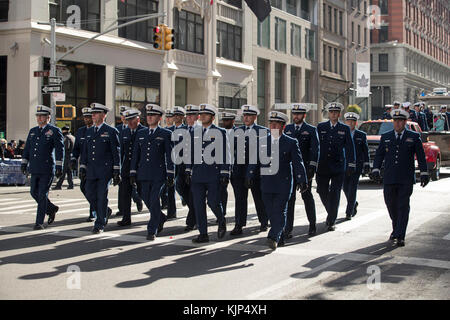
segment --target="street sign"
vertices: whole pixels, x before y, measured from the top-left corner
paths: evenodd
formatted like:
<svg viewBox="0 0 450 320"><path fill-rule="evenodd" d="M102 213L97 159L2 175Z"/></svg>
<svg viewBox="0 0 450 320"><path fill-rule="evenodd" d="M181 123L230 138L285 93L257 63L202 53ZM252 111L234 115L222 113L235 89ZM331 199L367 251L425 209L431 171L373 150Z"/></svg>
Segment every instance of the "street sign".
<svg viewBox="0 0 450 320"><path fill-rule="evenodd" d="M64 93L58 92L54 92L56 93L52 93L52 94L54 101L63 102L64 102L66 98L66 94Z"/></svg>
<svg viewBox="0 0 450 320"><path fill-rule="evenodd" d="M51 84L58 85L62 83L62 78L60 77L48 77L49 84Z"/></svg>
<svg viewBox="0 0 450 320"><path fill-rule="evenodd" d="M34 77L48 77L50 75L50 71L48 70L43 70L41 71L34 71Z"/></svg>
<svg viewBox="0 0 450 320"><path fill-rule="evenodd" d="M42 85L41 91L42 93L47 94L53 92L61 92L62 90L62 86L60 85L44 85L43 87Z"/></svg>

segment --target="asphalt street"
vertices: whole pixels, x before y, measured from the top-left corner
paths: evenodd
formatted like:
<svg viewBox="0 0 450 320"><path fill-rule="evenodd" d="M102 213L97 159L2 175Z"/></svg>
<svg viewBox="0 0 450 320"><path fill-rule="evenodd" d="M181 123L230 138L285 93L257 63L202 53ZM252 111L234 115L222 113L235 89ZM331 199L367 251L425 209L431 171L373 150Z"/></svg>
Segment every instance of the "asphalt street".
<svg viewBox="0 0 450 320"><path fill-rule="evenodd" d="M266 245L266 232L260 233L253 200L249 195L249 221L242 236L231 237L228 232L224 239L217 240L217 226L212 212L208 209L210 242L206 244L193 244L191 239L197 236L197 230L184 233L186 209L177 197L177 219L167 222L162 233L153 243L146 240L146 226L149 216L147 208L140 214L133 203L132 226L123 228L117 227L117 187L110 187L109 198L113 214L103 234L91 235L92 223L85 222L89 206L76 183L75 190L66 190L67 184L63 185L63 190L50 192L50 200L60 207L54 223L43 231L33 231L36 204L29 194L29 187L0 186L0 299L236 299L450 299L450 170L442 170L440 181L432 182L423 189L416 183L411 201L411 210L405 248L396 248L388 240L391 229L391 222L384 203L382 187L363 179L358 190L358 214L350 221L344 221L346 200L342 192L336 232L325 232L325 210L313 186L317 210L318 234L312 237L307 236L308 224L301 197L297 197L293 238L273 252ZM227 228L230 232L234 225L234 196L230 185L227 215Z"/></svg>

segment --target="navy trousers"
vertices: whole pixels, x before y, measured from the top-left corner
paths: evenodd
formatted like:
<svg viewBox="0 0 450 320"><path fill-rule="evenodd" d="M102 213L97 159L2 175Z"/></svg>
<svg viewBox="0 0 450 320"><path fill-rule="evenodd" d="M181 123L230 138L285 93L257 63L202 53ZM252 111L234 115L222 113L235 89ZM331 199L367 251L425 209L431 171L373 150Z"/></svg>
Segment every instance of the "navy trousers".
<svg viewBox="0 0 450 320"><path fill-rule="evenodd" d="M156 235L158 227L161 221L165 221L167 218L162 211L160 201L161 194L165 185L165 181L140 181L138 185L138 190L141 197L148 209L150 213L150 218L147 226L147 230L149 234Z"/></svg>
<svg viewBox="0 0 450 320"><path fill-rule="evenodd" d="M235 224L241 227L245 226L247 221L248 207L248 189L245 185L245 178L233 178L232 176L231 182L233 189L235 197ZM268 215L266 211L264 203L262 199L262 195L260 187L260 179L254 179L254 184L251 190L255 205L259 222L263 225L268 225Z"/></svg>
<svg viewBox="0 0 450 320"><path fill-rule="evenodd" d="M176 215L176 209L175 190L175 186L170 187L164 186L163 193L162 191L161 198L162 204L163 206L167 205L167 214L170 215Z"/></svg>
<svg viewBox="0 0 450 320"><path fill-rule="evenodd" d="M413 191L413 184L389 184L384 186L384 197L385 201L392 223L393 230L392 237L399 239L404 240L405 238L406 231L409 218L410 206L410 197Z"/></svg>
<svg viewBox="0 0 450 320"><path fill-rule="evenodd" d="M83 194L88 201L89 202L88 198L86 194L86 180L83 180L80 184L80 189ZM89 217L95 219L96 219L96 215L97 216L95 211L95 207L90 203L90 208Z"/></svg>
<svg viewBox="0 0 450 320"><path fill-rule="evenodd" d="M268 234L268 237L277 242L279 242L285 228L286 224L286 219L288 203L291 194L279 193L263 193L262 196L268 217L270 221L271 227Z"/></svg>
<svg viewBox="0 0 450 320"><path fill-rule="evenodd" d="M351 217L354 213L355 206L356 202L357 191L360 175L359 171L358 173L353 174L349 176L345 175L344 179L343 188L344 193L346 197L347 201L346 215L351 215Z"/></svg>
<svg viewBox="0 0 450 320"><path fill-rule="evenodd" d="M228 192L227 187L225 187L221 185L220 188L220 198L224 216L226 216L227 206L228 196Z"/></svg>
<svg viewBox="0 0 450 320"><path fill-rule="evenodd" d="M118 196L118 208L123 217L124 220L130 220L131 218L131 202L134 188L131 185L129 177L122 177L122 180L119 185Z"/></svg>
<svg viewBox="0 0 450 320"><path fill-rule="evenodd" d="M193 227L196 223L194 203L192 194L190 186L185 183L185 173L183 168L178 171L177 173L175 185L177 191L181 198L183 198L186 203L188 207L188 213L186 219L186 226Z"/></svg>
<svg viewBox="0 0 450 320"><path fill-rule="evenodd" d="M54 209L55 205L48 199L48 195L52 182L53 178L53 174L49 175L42 175L38 174L36 175L31 175L31 184L30 193L37 203L38 204L37 209L36 224L42 225L44 222L45 216L49 210Z"/></svg>
<svg viewBox="0 0 450 320"><path fill-rule="evenodd" d="M317 191L324 206L327 212L327 217L326 221L328 225L334 225L335 221L337 217L339 207L340 197L344 179L344 173L334 174L336 175L322 174L317 174L316 177L317 187Z"/></svg>
<svg viewBox="0 0 450 320"><path fill-rule="evenodd" d="M312 193L311 189L312 185L312 179L308 183L308 190L301 194L305 207L306 214L310 225L315 225L316 221L316 215L315 202ZM286 227L285 229L286 233L292 232L293 228L295 208L296 196L296 190L294 185L294 189L292 193L288 203L287 216Z"/></svg>
<svg viewBox="0 0 450 320"><path fill-rule="evenodd" d="M107 222L108 202L108 189L112 179L87 179L86 184L86 195L91 206L92 207L96 208L97 217L95 222L94 227L98 229L104 229Z"/></svg>
<svg viewBox="0 0 450 320"><path fill-rule="evenodd" d="M207 235L207 215L205 202L207 201L208 206L209 206L218 220L219 225L225 222L225 219L223 214L223 210L220 199L220 185L218 180L217 182L203 183L191 183L193 197L196 217L197 224L199 231L201 235Z"/></svg>

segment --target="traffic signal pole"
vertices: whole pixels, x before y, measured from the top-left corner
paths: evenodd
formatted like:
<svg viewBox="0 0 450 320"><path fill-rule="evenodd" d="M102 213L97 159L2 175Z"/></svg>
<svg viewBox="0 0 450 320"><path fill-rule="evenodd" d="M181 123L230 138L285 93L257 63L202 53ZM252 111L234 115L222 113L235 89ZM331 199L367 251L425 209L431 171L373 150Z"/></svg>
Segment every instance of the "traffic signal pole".
<svg viewBox="0 0 450 320"><path fill-rule="evenodd" d="M50 20L51 32L51 46L50 67L50 77L56 77L56 20L57 19L53 18ZM53 96L53 93L50 93L50 106L52 111L51 124L55 125L56 121L56 102Z"/></svg>

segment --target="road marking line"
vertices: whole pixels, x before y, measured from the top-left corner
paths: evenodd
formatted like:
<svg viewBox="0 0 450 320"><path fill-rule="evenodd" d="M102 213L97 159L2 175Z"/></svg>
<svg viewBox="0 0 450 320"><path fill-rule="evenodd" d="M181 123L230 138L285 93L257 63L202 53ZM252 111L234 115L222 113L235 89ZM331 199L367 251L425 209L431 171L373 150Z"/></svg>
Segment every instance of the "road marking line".
<svg viewBox="0 0 450 320"><path fill-rule="evenodd" d="M8 211L13 210L19 209L32 207L36 207L38 205L35 203L30 203L32 204L27 204L23 205L8 207L0 209L0 212ZM85 200L83 199L69 199L65 200L56 200L52 201L52 203L57 204L66 204L74 202L79 202Z"/></svg>
<svg viewBox="0 0 450 320"><path fill-rule="evenodd" d="M450 233L448 234L442 238L445 240L450 240Z"/></svg>
<svg viewBox="0 0 450 320"><path fill-rule="evenodd" d="M337 231L344 232L348 232L372 221L386 215L387 214L386 210L379 210L359 217L346 222L346 223L336 228Z"/></svg>

